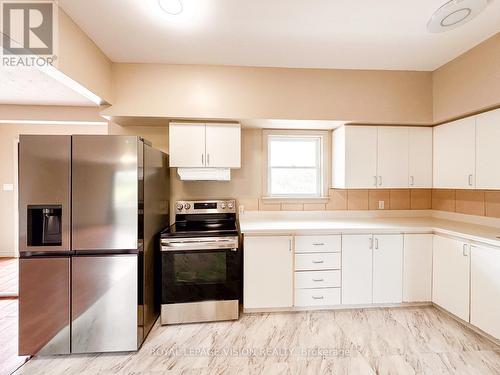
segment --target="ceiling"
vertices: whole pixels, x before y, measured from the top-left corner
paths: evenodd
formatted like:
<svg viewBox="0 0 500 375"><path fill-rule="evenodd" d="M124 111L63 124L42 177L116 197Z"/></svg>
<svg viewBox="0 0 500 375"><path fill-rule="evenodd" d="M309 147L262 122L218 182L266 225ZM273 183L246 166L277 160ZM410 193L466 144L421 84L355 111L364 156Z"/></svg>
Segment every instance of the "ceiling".
<svg viewBox="0 0 500 375"><path fill-rule="evenodd" d="M33 68L8 67L0 65L0 104L33 105L51 105L74 106L97 106L93 102L69 88L65 85L41 71Z"/></svg>
<svg viewBox="0 0 500 375"><path fill-rule="evenodd" d="M500 31L500 0L493 0L484 12L467 24L446 33L432 34L427 31L426 24L430 17L446 0L266 0L183 0L184 12L178 16L169 16L161 11L157 0L60 0L60 5L114 62L128 62L289 67L365 69L434 70L496 33Z"/></svg>

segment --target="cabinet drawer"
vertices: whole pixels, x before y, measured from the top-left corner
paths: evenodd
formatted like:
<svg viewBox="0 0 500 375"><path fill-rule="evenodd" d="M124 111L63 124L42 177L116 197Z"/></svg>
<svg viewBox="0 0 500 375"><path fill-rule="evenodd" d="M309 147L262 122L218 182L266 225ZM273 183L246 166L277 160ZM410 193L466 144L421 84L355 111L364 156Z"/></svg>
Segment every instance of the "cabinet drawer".
<svg viewBox="0 0 500 375"><path fill-rule="evenodd" d="M306 236L295 236L295 253L321 252L341 252L341 235L308 235Z"/></svg>
<svg viewBox="0 0 500 375"><path fill-rule="evenodd" d="M315 253L313 254L295 254L295 271L320 270L332 269L334 270L341 268L341 253Z"/></svg>
<svg viewBox="0 0 500 375"><path fill-rule="evenodd" d="M294 305L298 307L319 306L326 306L339 305L341 302L341 288L321 288L317 289L295 289L295 301Z"/></svg>
<svg viewBox="0 0 500 375"><path fill-rule="evenodd" d="M295 289L314 288L326 288L341 287L341 274L339 269L335 271L305 271L295 272Z"/></svg>

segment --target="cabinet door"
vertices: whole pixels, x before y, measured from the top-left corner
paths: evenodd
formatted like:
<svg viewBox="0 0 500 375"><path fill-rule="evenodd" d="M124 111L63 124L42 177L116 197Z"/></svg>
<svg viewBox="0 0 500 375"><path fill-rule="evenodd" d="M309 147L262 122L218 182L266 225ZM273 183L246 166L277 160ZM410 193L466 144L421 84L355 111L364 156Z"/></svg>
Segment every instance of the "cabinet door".
<svg viewBox="0 0 500 375"><path fill-rule="evenodd" d="M293 303L293 266L292 237L288 236L273 236L251 237L245 236L244 243L244 308L278 308L291 307Z"/></svg>
<svg viewBox="0 0 500 375"><path fill-rule="evenodd" d="M351 126L346 128L346 188L372 188L376 187L377 164L377 128L373 126Z"/></svg>
<svg viewBox="0 0 500 375"><path fill-rule="evenodd" d="M434 236L433 243L433 302L453 314L465 321L469 322L469 299L470 261L468 244L460 241L439 236Z"/></svg>
<svg viewBox="0 0 500 375"><path fill-rule="evenodd" d="M485 332L500 340L500 250L496 249L478 246L473 246L471 253L471 311L470 322Z"/></svg>
<svg viewBox="0 0 500 375"><path fill-rule="evenodd" d="M239 124L206 124L206 167L229 168L241 168L241 130Z"/></svg>
<svg viewBox="0 0 500 375"><path fill-rule="evenodd" d="M438 188L463 189L473 189L475 184L475 117L470 117L435 127L434 130L434 162L433 175L434 187Z"/></svg>
<svg viewBox="0 0 500 375"><path fill-rule="evenodd" d="M403 291L403 235L374 235L373 263L373 303L401 303Z"/></svg>
<svg viewBox="0 0 500 375"><path fill-rule="evenodd" d="M413 128L409 128L409 186L412 188L432 188L432 171L433 149L433 129L429 127L415 127Z"/></svg>
<svg viewBox="0 0 500 375"><path fill-rule="evenodd" d="M403 282L403 302L428 302L432 300L432 254L433 238L432 234L406 234L404 237L404 262L403 273L404 277Z"/></svg>
<svg viewBox="0 0 500 375"><path fill-rule="evenodd" d="M408 188L408 160L409 154L408 143L409 132L408 128L402 127L378 127L378 166L377 170L378 174L378 187L389 188Z"/></svg>
<svg viewBox="0 0 500 375"><path fill-rule="evenodd" d="M500 110L493 111L481 114L476 117L476 187L480 189L500 189L500 168L498 168L498 160L500 160Z"/></svg>
<svg viewBox="0 0 500 375"><path fill-rule="evenodd" d="M169 141L170 167L192 168L205 167L206 163L205 156L205 123L170 123L169 130Z"/></svg>
<svg viewBox="0 0 500 375"><path fill-rule="evenodd" d="M357 304L372 304L372 245L373 237L370 235L342 235L342 304L350 305Z"/></svg>

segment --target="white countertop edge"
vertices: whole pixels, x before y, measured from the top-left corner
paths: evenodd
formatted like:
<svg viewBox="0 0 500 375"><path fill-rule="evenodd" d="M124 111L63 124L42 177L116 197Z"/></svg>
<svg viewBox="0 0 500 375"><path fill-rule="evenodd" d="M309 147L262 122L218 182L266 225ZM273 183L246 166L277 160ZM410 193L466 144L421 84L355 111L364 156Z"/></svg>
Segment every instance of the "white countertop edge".
<svg viewBox="0 0 500 375"><path fill-rule="evenodd" d="M446 219L439 219L432 217L366 217L362 218L358 217L323 217L312 217L306 214L302 218L295 216L288 220L283 217L270 217L265 215L260 218L256 215L249 218L240 218L241 233L245 235L314 235L385 234L439 234L458 238L497 248L500 248L500 228Z"/></svg>

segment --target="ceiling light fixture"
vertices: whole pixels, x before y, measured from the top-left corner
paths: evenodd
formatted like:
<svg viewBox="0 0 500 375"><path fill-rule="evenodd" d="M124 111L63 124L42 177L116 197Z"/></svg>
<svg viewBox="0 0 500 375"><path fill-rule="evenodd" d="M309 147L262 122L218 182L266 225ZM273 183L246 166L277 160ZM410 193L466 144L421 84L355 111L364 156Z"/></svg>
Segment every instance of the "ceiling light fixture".
<svg viewBox="0 0 500 375"><path fill-rule="evenodd" d="M159 0L159 4L162 10L168 14L171 15L179 15L183 10L183 5L181 0Z"/></svg>
<svg viewBox="0 0 500 375"><path fill-rule="evenodd" d="M483 11L491 0L451 0L446 3L437 10L433 14L427 25L428 32L437 33L454 29L471 20Z"/></svg>

